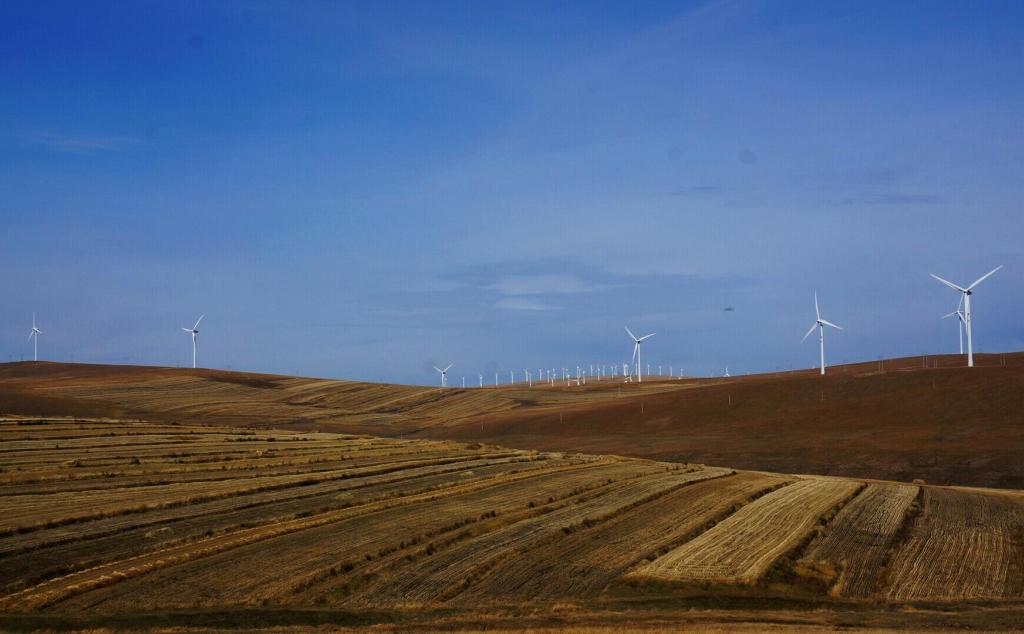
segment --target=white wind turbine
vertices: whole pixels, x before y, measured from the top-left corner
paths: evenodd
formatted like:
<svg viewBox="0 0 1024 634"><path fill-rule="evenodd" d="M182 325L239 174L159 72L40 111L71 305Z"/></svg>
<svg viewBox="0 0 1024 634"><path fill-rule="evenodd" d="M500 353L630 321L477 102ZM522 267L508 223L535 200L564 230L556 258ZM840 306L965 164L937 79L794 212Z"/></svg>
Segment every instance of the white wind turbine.
<svg viewBox="0 0 1024 634"><path fill-rule="evenodd" d="M972 317L970 297L973 293L973 289L981 282L1002 268L1004 267L1001 265L984 275L965 288L961 287L933 274L929 274L937 280L962 294L962 299L964 303L964 307L963 320L966 327L968 348L968 367L973 367Z"/></svg>
<svg viewBox="0 0 1024 634"><path fill-rule="evenodd" d="M38 361L38 340L39 336L43 332L36 326L36 316L33 312L32 327L28 339L30 341L34 340L34 361Z"/></svg>
<svg viewBox="0 0 1024 634"><path fill-rule="evenodd" d="M446 368L442 369L434 365L434 369L440 373L441 388L447 387L447 371L451 368L453 364L449 364Z"/></svg>
<svg viewBox="0 0 1024 634"><path fill-rule="evenodd" d="M814 295L815 301L816 321L801 340L801 343L807 339L816 327L819 329L820 359L820 371L821 375L825 375L824 344L824 326L829 326L841 330L843 328L839 326L821 318L816 292L816 290Z"/></svg>
<svg viewBox="0 0 1024 634"><path fill-rule="evenodd" d="M196 361L197 359L197 336L199 333L198 326L199 324L205 316L203 313L192 328L182 328L182 330L191 334L193 351L193 368L197 367Z"/></svg>
<svg viewBox="0 0 1024 634"><path fill-rule="evenodd" d="M645 336L638 338L630 331L628 327L625 327L625 330L634 341L634 350L633 355L637 371L637 382L642 383L640 355L640 349L642 342L656 334L657 333L651 333Z"/></svg>
<svg viewBox="0 0 1024 634"><path fill-rule="evenodd" d="M963 295L961 295L961 299L956 310L953 312L943 316L943 319L957 316L959 337L959 354L963 355L963 327L965 320L964 313L960 310L963 303Z"/></svg>

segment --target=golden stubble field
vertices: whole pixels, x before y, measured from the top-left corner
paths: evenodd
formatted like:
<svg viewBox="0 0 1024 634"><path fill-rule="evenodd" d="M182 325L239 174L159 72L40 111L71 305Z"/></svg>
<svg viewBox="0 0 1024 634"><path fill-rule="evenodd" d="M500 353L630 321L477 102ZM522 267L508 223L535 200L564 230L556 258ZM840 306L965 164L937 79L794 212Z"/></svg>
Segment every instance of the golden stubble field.
<svg viewBox="0 0 1024 634"><path fill-rule="evenodd" d="M487 444L107 419L8 417L0 423L0 629L159 628L345 627L371 625L393 630L559 628L584 630L695 627L809 629L842 626L876 628L1015 627L1024 617L1024 494L1014 492L756 472L622 457L512 449Z"/></svg>

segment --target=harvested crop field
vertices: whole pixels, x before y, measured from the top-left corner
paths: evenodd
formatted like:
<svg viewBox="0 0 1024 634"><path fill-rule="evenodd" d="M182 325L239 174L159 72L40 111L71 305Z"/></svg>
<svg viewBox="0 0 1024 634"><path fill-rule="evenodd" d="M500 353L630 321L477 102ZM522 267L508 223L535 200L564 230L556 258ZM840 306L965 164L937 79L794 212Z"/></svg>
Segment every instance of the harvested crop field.
<svg viewBox="0 0 1024 634"><path fill-rule="evenodd" d="M708 531L636 570L635 577L684 582L707 581L726 583L754 583L764 575L772 564L799 545L811 532L819 520L857 492L858 484L851 481L827 479L804 479L773 492L744 507Z"/></svg>
<svg viewBox="0 0 1024 634"><path fill-rule="evenodd" d="M942 599L953 601L1020 597L1024 592L1024 497L1011 495L929 488L924 493L922 512L913 524L908 540L892 560L887 597L897 600Z"/></svg>
<svg viewBox="0 0 1024 634"><path fill-rule="evenodd" d="M809 566L823 561L833 570L838 571L838 577L832 580L834 594L851 597L866 597L872 595L880 581L884 565L897 537L897 533L907 520L907 514L911 512L919 490L918 486L872 483L855 499L840 511L831 523L828 530L817 536L807 549L802 563Z"/></svg>
<svg viewBox="0 0 1024 634"><path fill-rule="evenodd" d="M9 417L0 426L0 628L37 627L59 617L78 623L110 623L134 614L144 624L156 614L221 614L286 613L288 618L397 625L436 610L480 629L516 621L523 606L562 619L663 605L704 610L709 591L749 611L796 599L827 610L835 601L882 600L944 601L957 597L1004 601L1011 610L1024 599L1020 565L1021 495L922 487L924 506L914 515L919 487L833 478L790 476L611 456L553 453L441 441L386 439L355 435L90 419L29 419ZM807 561L841 561L831 589L780 588L778 580ZM953 552L961 568L922 565Z"/></svg>

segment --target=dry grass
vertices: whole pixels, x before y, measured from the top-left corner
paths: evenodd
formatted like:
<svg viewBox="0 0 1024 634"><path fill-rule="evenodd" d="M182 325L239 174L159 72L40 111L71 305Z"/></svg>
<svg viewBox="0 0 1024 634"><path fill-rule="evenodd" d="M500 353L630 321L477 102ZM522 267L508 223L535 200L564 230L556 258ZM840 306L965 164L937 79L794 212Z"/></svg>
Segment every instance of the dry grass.
<svg viewBox="0 0 1024 634"><path fill-rule="evenodd" d="M648 578L657 580L691 582L739 583L751 584L759 580L776 561L802 543L822 518L828 516L833 509L858 490L858 484L849 481L828 479L805 479L777 490L744 507L695 539L636 569L631 575L638 579Z"/></svg>
<svg viewBox="0 0 1024 634"><path fill-rule="evenodd" d="M814 539L799 563L808 568L815 568L829 581L834 583L830 591L837 596L854 597L866 597L873 594L897 534L903 525L919 490L917 486L901 485L871 484L836 515L829 528ZM827 575L830 570L834 575Z"/></svg>
<svg viewBox="0 0 1024 634"><path fill-rule="evenodd" d="M906 543L893 558L888 577L888 598L896 600L942 600L995 599L1021 596L1024 591L1024 499L1013 496L974 493L936 488L925 490L923 512L917 519Z"/></svg>

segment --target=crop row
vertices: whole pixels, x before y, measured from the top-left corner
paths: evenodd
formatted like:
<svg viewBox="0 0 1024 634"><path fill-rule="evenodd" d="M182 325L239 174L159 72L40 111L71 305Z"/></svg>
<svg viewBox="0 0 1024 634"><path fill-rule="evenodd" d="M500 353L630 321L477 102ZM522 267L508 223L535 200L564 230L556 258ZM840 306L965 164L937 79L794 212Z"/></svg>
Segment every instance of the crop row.
<svg viewBox="0 0 1024 634"><path fill-rule="evenodd" d="M188 504L221 497L244 495L267 490L310 485L325 481L361 477L418 466L462 461L467 457L461 453L440 458L392 463L314 473L307 473L196 483L173 484L149 487L35 495L7 496L2 499L5 512L0 524L0 533L21 532L50 525L75 522L112 515L141 512L158 508ZM504 451L491 453L480 457L500 458L513 455L517 452Z"/></svg>
<svg viewBox="0 0 1024 634"><path fill-rule="evenodd" d="M34 608L90 590L121 582L131 586L128 580L145 574L144 586L168 597L175 596L184 598L195 592L203 592L203 576L194 569L210 566L215 573L229 575L222 579L221 590L225 589L224 579L232 579L230 586L237 588L239 580L277 574L295 564L294 554L280 547L280 540L302 540L320 532L346 526L350 521L364 517L376 518L385 510L395 508L411 519L412 526L449 521L443 513L439 515L435 507L439 504L450 504L453 497L460 501L475 498L502 497L501 491L518 488L529 494L536 494L545 487L523 486L520 481L529 480L532 484L547 483L552 495L559 495L567 484L578 482L595 486L608 480L609 474L631 472L636 468L610 463L605 466L594 464L560 469L547 475L523 474L485 482L470 482L436 492L430 492L308 516L237 531L106 564L48 581L6 598L2 605L24 609ZM260 547L264 555L281 554L284 558L272 566L251 568L252 559L231 552L224 561L215 555L277 537L277 544ZM148 574L172 566L175 574L185 574L188 578L187 588L177 584L173 593L159 590L160 574ZM316 539L313 544L325 555L333 554L334 549L324 549L324 543L341 545L348 542L326 541ZM135 601L143 590L136 588L129 592L131 601Z"/></svg>
<svg viewBox="0 0 1024 634"><path fill-rule="evenodd" d="M753 583L766 573L775 561L801 544L824 516L856 492L859 487L857 483L845 480L809 478L784 487L767 495L744 507L703 534L636 570L634 576L681 582L708 581L727 583Z"/></svg>
<svg viewBox="0 0 1024 634"><path fill-rule="evenodd" d="M1024 590L1024 497L981 493L929 487L924 494L924 507L913 526L907 542L896 554L890 566L887 597L897 600L943 599L952 601L969 599L1020 598Z"/></svg>
<svg viewBox="0 0 1024 634"><path fill-rule="evenodd" d="M874 593L897 536L918 493L918 487L909 485L869 484L866 489L836 515L827 530L814 539L807 549L801 562L804 566L825 566L824 570L835 573L838 577L831 580L833 594L850 597L867 597Z"/></svg>

